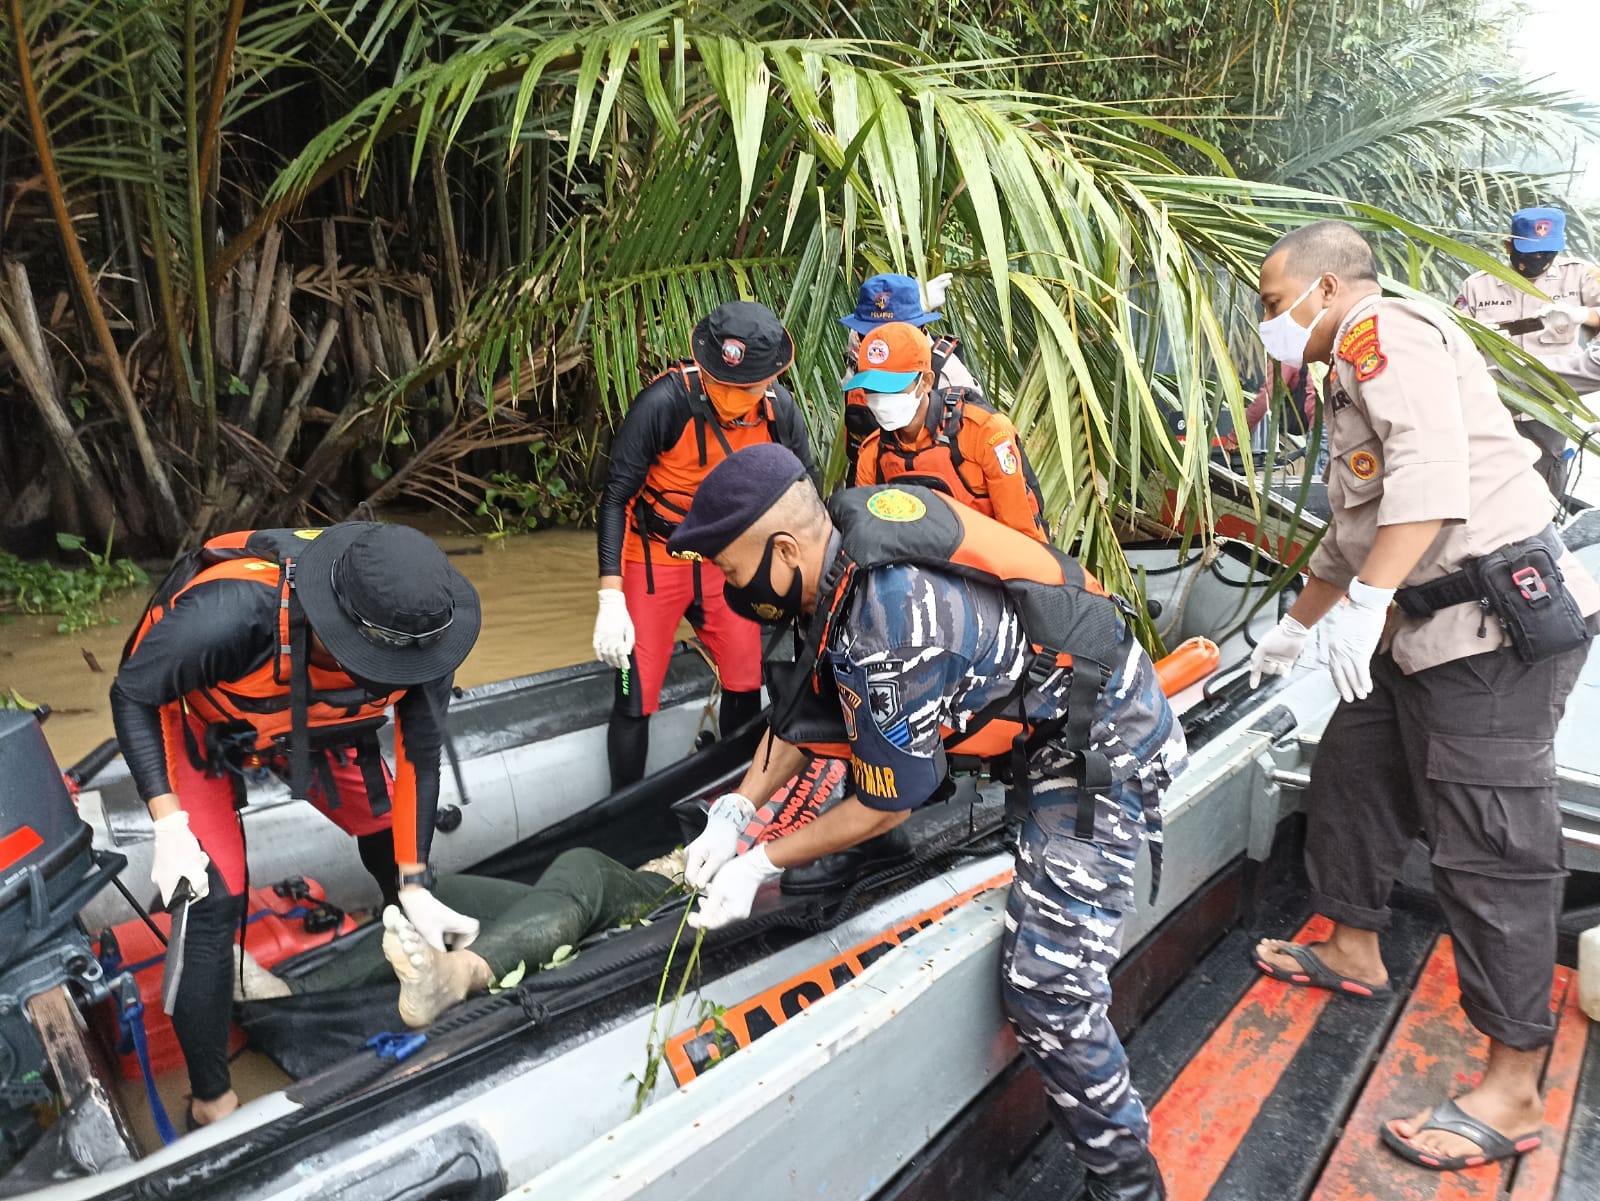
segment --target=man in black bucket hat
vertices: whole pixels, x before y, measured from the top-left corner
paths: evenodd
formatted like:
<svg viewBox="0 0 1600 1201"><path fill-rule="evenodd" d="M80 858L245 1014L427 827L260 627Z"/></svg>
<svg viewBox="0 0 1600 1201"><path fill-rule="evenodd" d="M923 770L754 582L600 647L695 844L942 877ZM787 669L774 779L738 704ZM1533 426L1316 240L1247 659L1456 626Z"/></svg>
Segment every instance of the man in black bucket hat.
<svg viewBox="0 0 1600 1201"><path fill-rule="evenodd" d="M440 754L453 674L476 640L481 618L477 593L428 537L410 528L352 521L324 529L242 531L220 536L181 558L157 590L129 641L110 698L120 748L155 824L153 878L164 904L191 897L173 1019L192 1085L191 1125L213 1122L237 1107L228 1072L230 944L244 914L248 873L240 818L248 782L277 775L357 840L363 862L422 937L439 949L471 943L478 925L434 898L428 858L439 788ZM391 706L396 714L393 776L378 751L377 732Z"/></svg>
<svg viewBox="0 0 1600 1201"><path fill-rule="evenodd" d="M784 445L811 471L811 453L804 419L789 392L775 381L794 358L794 343L776 315L759 302L728 302L716 308L694 328L692 354L657 378L634 399L612 445L610 470L598 511L599 609L594 634L594 654L619 672L607 741L612 790L642 779L646 765L649 717L655 710L680 622L687 616L716 663L722 687L721 728L725 735L753 718L760 711L761 651L758 625L730 611L723 599L722 577L712 563L669 557L665 543L686 514L701 481L712 468L739 449L768 442Z"/></svg>

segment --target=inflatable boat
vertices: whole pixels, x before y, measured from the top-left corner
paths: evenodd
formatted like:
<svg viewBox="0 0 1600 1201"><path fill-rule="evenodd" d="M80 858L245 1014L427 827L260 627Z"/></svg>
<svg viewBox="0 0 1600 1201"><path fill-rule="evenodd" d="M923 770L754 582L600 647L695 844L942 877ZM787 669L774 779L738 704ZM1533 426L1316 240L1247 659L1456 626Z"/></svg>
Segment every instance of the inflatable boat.
<svg viewBox="0 0 1600 1201"><path fill-rule="evenodd" d="M115 871L140 884L121 849L93 844L98 832L72 811L29 717L0 724L0 779L7 794L0 857L0 936L0 1099L47 1086L46 1103L3 1101L8 1141L0 1196L306 1198L464 1201L481 1198L970 1198L1074 1195L1072 1156L1049 1130L1036 1077L1023 1069L999 1009L997 961L1010 858L1002 843L1000 790L971 783L912 817L912 857L872 869L830 894L792 895L768 885L748 920L707 936L690 977L679 899L639 923L590 938L572 961L455 1007L418 1036L336 1039L323 1027L297 1047L268 1003L250 1003L238 1015L277 1051L293 1082L251 1098L232 1116L158 1149L137 1146L105 1082L105 1054L75 1016L109 1004L118 982L94 955L92 914ZM1292 675L1248 688L1248 650L1293 598L1277 565L1245 542L1147 543L1128 547L1154 624L1170 648L1204 636L1217 646L1216 669L1172 692L1190 741L1191 763L1165 797L1166 852L1161 893L1129 919L1114 1016L1128 1039L1140 1085L1176 1141L1159 1151L1185 1174L1173 1195L1185 1198L1433 1196L1355 1189L1359 1145L1339 1163L1343 1124L1394 1093L1393 1029L1439 1037L1442 954L1437 917L1418 894L1399 972L1418 990L1353 1019L1286 995L1243 971L1247 930L1296 931L1306 918L1296 875L1296 808L1336 693L1312 651ZM755 727L691 753L626 791L573 807L454 865L530 882L565 848L591 846L632 867L683 839L679 817L741 776L759 732ZM1565 1020L1551 1066L1570 1108L1570 1149L1600 1125L1600 1059L1580 1022ZM1600 821L1589 770L1562 764L1571 865L1599 869L1585 840ZM360 865L331 851L318 878L330 905L359 909ZM1569 1149L1527 1201L1546 1201L1580 1166ZM458 834L480 819L471 753L463 761L470 795ZM553 781L516 777L518 802ZM1600 668L1590 667L1578 691L1600 687ZM1563 978L1556 1004L1576 1009ZM327 944L372 934L329 932Z"/></svg>

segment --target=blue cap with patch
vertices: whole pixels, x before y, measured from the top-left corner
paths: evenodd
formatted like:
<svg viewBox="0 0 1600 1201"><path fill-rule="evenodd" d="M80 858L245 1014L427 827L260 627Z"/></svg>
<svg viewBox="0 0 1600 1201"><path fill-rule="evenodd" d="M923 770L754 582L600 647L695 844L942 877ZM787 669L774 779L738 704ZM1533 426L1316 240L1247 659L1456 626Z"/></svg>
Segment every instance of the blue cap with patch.
<svg viewBox="0 0 1600 1201"><path fill-rule="evenodd" d="M1513 215L1511 227L1511 236L1514 249L1523 253L1565 250L1565 216L1561 210L1548 207L1534 207L1521 210Z"/></svg>
<svg viewBox="0 0 1600 1201"><path fill-rule="evenodd" d="M941 319L942 313L924 311L917 281L903 274L877 274L866 279L860 287L856 311L839 318L840 323L864 335L880 325L889 322L900 322L920 326Z"/></svg>

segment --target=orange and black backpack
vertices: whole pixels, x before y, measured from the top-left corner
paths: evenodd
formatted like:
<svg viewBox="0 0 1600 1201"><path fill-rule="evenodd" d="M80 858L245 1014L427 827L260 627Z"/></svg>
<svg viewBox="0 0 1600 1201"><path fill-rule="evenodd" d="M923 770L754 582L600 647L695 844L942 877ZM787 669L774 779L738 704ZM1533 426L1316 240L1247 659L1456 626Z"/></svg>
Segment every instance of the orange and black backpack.
<svg viewBox="0 0 1600 1201"><path fill-rule="evenodd" d="M1009 779L1021 805L1028 804L1026 762L1047 743L1059 739L1075 756L1075 781L1089 793L1103 792L1113 782L1108 761L1089 746L1095 703L1122 655L1123 622L1132 612L1124 601L1111 595L1072 557L927 488L887 486L841 490L828 501L829 514L842 542L820 585L817 607L798 645L794 663L767 663L773 699L771 726L777 737L825 756L849 758L848 741L831 673L821 670L821 654L856 582L872 569L893 564L910 564L960 576L1003 590L1017 610L1031 649L1030 663L1013 690L979 712L959 736L947 735L947 751L953 762L981 763L993 774ZM1072 668L1064 716L1031 722L1025 710L1026 696L1063 668ZM1077 836L1092 839L1095 805L1078 805Z"/></svg>

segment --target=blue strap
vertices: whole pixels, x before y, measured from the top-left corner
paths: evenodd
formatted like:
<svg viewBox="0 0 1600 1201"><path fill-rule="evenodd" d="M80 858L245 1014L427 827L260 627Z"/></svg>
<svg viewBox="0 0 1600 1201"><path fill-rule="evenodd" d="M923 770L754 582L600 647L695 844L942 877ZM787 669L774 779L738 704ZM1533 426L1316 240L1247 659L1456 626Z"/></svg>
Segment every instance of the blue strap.
<svg viewBox="0 0 1600 1201"><path fill-rule="evenodd" d="M169 1119L155 1083L148 1052L143 1016L144 1008L141 1000L136 999L124 1007L118 994L114 990L113 995L125 1042L131 1040L141 1071L156 1131L166 1146L177 1141L178 1137Z"/></svg>
<svg viewBox="0 0 1600 1201"><path fill-rule="evenodd" d="M407 1058L426 1043L428 1036L419 1032L400 1034L385 1032L373 1036L366 1041L365 1046L374 1050L380 1058L389 1058L399 1062Z"/></svg>

